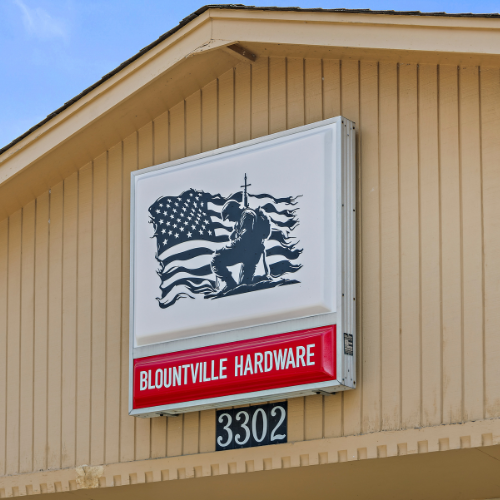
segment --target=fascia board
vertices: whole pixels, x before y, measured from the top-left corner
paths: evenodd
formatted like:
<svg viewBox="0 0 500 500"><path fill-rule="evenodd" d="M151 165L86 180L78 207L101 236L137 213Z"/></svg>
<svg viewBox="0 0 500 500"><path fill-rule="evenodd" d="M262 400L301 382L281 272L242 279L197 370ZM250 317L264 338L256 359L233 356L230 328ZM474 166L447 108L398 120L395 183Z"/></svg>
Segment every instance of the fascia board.
<svg viewBox="0 0 500 500"><path fill-rule="evenodd" d="M310 20L297 13L293 16L277 16L273 17L266 12L266 16L257 17L252 15L236 17L217 13L213 15L213 37L217 39L237 39L241 44L251 43L289 44L330 47L345 47L361 49L406 51L432 53L500 55L500 21L492 19L446 19L447 23L407 23L373 22L373 17L385 17L387 21L395 21L391 16L372 16L367 23L351 17L351 21L335 19L336 14L320 14L315 18L309 13Z"/></svg>
<svg viewBox="0 0 500 500"><path fill-rule="evenodd" d="M317 23L335 24L339 23L350 24L358 24L391 25L433 27L447 29L459 28L476 29L500 29L500 18L454 17L425 15L383 14L375 14L354 12L321 12L256 10L251 10L213 9L209 11L212 19L242 19L258 21Z"/></svg>

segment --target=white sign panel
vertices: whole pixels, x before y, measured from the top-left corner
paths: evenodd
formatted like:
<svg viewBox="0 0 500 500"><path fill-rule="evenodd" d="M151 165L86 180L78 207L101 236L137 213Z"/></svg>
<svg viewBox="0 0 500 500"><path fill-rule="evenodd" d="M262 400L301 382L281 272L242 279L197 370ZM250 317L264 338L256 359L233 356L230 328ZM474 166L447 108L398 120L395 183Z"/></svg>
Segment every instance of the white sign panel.
<svg viewBox="0 0 500 500"><path fill-rule="evenodd" d="M354 130L351 122L341 117L132 173L131 253L131 359L151 355L295 330L309 326L304 318L325 317L324 324L338 324L340 316L354 312L354 304L343 305L344 283L354 278L354 255L346 255L354 250ZM279 325L267 329L262 325ZM347 213L347 202L353 208ZM352 335L349 340L352 357ZM344 269L349 260L351 268Z"/></svg>

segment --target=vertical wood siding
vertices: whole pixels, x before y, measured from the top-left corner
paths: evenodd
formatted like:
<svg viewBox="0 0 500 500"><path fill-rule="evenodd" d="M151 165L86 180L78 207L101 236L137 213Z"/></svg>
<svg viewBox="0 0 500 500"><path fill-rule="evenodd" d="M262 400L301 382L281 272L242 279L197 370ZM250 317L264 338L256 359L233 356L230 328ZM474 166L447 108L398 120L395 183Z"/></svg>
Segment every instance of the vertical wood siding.
<svg viewBox="0 0 500 500"><path fill-rule="evenodd" d="M127 415L128 382L129 206L131 171L342 114L358 124L358 326L358 388L351 392L289 400L289 440L312 439L500 417L500 261L500 71L496 68L421 65L372 61L260 58L252 65L240 64L154 120L0 223L0 475L88 464L97 464L214 451L215 411L196 412L173 418L135 419Z"/></svg>

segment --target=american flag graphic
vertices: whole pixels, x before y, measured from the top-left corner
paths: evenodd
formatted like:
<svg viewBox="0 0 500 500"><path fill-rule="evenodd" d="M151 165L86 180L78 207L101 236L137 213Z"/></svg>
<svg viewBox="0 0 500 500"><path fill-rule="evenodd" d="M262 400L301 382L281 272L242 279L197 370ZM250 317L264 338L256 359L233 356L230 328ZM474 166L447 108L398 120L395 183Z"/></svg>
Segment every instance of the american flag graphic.
<svg viewBox="0 0 500 500"><path fill-rule="evenodd" d="M297 272L302 266L297 261L303 251L297 247L298 242L292 233L299 223L297 197L276 198L268 194L259 194L255 195L239 192L225 198L218 194L212 194L191 188L176 196L162 196L149 207L150 222L153 226L157 249L156 258L159 264L158 274L161 280L158 301L160 307L165 309L174 305L179 299L186 298L194 299L197 295L206 298L221 298L217 294L218 284L210 263L214 252L230 242L230 236L234 228L231 223L222 221L221 209L230 200L247 204L249 209L260 211L266 215L270 222L271 232L264 244L265 249L263 257L268 264L267 275L255 278L255 282L252 286L238 287L240 293L297 283L296 279L284 279L283 275Z"/></svg>

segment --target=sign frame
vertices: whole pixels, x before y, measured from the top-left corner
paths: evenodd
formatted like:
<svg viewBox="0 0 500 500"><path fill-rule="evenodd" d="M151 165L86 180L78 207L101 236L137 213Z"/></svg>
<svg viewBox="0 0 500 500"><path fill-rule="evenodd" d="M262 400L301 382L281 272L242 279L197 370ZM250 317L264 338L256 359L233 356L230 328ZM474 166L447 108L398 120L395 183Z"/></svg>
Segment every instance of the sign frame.
<svg viewBox="0 0 500 500"><path fill-rule="evenodd" d="M129 415L145 418L177 415L186 412L286 399L314 394L329 394L356 388L356 202L355 123L341 116L332 118L210 151L131 172L130 270L129 335ZM337 293L337 311L303 318L286 320L273 323L158 343L145 346L135 347L134 326L134 295L135 183L136 177L148 172L177 166L204 158L215 156L332 124L336 125L335 129L337 177L336 215L337 225L336 247ZM331 325L336 324L337 379L328 381L205 399L138 409L133 409L133 371L134 359L254 338Z"/></svg>

